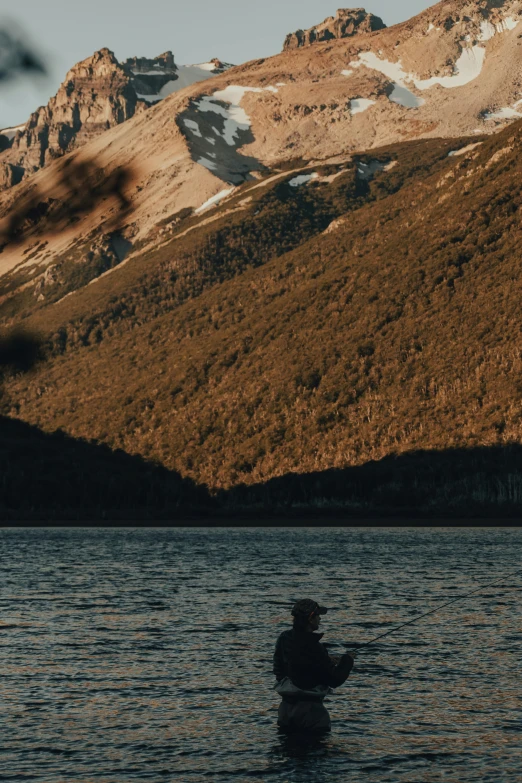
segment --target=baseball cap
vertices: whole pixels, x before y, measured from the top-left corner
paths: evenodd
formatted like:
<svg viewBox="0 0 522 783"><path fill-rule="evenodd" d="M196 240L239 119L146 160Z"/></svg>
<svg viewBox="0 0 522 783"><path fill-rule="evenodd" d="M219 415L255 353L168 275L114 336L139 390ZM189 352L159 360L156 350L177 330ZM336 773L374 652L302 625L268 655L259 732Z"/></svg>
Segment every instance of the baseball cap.
<svg viewBox="0 0 522 783"><path fill-rule="evenodd" d="M291 613L295 617L309 617L316 614L323 615L327 613L327 608L320 605L312 599L302 599L297 601L293 607Z"/></svg>

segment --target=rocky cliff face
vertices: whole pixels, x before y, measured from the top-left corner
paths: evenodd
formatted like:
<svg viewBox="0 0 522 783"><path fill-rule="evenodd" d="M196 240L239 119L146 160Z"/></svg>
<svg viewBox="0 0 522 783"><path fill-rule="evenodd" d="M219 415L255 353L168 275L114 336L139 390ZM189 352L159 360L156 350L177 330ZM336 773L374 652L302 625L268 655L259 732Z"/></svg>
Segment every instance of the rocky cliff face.
<svg viewBox="0 0 522 783"><path fill-rule="evenodd" d="M522 117L521 70L522 54L522 0L445 0L414 18L394 27L330 41L328 45L304 47L250 62L209 80L217 64L178 67L160 93L175 92L151 111L141 111L121 126L107 130L84 150L108 176L119 182L120 169L132 172L124 192L132 213L132 240L154 244L182 216L227 198L232 187L271 169L276 173L299 160L345 162L354 154L406 140L434 137L469 137L477 141ZM108 233L113 230L115 202L109 206L101 202L93 213L69 227L67 237L57 230L54 216L78 185L59 187L62 161L57 160L34 178L26 176L21 184L0 194L0 237L4 223L9 238L10 215L22 206L31 215L37 188L45 203L28 231L21 231L2 249L0 274L19 267L27 258L24 253L37 234L50 244L34 257L35 263L46 264L64 252L64 245L84 240L88 232ZM160 76L155 72L173 67L166 61L134 61L120 66L119 74L136 93L134 79ZM0 175L12 184L21 174L10 149L0 155ZM46 209L49 197L58 201L48 220Z"/></svg>
<svg viewBox="0 0 522 783"><path fill-rule="evenodd" d="M367 12L363 7L353 9L339 9L334 17L328 17L322 24L304 31L300 30L290 34L286 37L283 49L284 51L334 39L348 38L361 33L367 33L387 28L382 19Z"/></svg>
<svg viewBox="0 0 522 783"><path fill-rule="evenodd" d="M132 117L139 107L140 102L133 87L130 71L121 65L109 49L103 49L70 70L54 98L45 106L33 113L25 127L14 135L10 148L1 157L0 187L8 187L20 180L20 172L24 176L37 171L55 159L93 139L104 131ZM141 107L145 108L145 103L141 102Z"/></svg>
<svg viewBox="0 0 522 783"><path fill-rule="evenodd" d="M166 86L178 80L178 68L175 63L173 53L169 51L152 59L140 57L133 57L123 62L122 67L128 75L132 86L138 99L150 103L161 100L161 90Z"/></svg>
<svg viewBox="0 0 522 783"><path fill-rule="evenodd" d="M58 158L89 142L105 131L124 122L177 90L220 73L230 67L216 59L198 66L177 66L172 52L168 51L154 59L135 57L120 63L111 50L104 48L72 68L54 98L34 112L25 126L0 134L0 191L8 189Z"/></svg>
<svg viewBox="0 0 522 783"><path fill-rule="evenodd" d="M10 188L22 181L25 172L24 171L23 167L14 165L9 163L0 162L0 191Z"/></svg>

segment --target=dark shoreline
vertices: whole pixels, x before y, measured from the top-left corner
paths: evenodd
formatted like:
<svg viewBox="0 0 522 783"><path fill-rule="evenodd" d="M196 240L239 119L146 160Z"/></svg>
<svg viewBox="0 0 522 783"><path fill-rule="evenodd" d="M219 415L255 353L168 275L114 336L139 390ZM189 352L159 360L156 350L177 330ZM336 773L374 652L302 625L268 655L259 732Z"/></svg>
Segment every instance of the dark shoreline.
<svg viewBox="0 0 522 783"><path fill-rule="evenodd" d="M37 528L132 528L140 529L153 528L161 529L180 528L209 529L232 528L242 529L315 528L355 528L360 529L369 528L403 528L416 529L439 528L497 528L522 528L522 518L477 518L473 519L455 518L400 517L382 517L343 519L331 517L312 518L268 517L261 516L255 519L248 519L244 517L218 518L194 518L186 517L170 521L163 519L155 519L139 520L130 518L117 520L111 519L95 521L91 519L75 520L0 520L0 529Z"/></svg>
<svg viewBox="0 0 522 783"><path fill-rule="evenodd" d="M450 527L522 526L522 445L514 445L409 452L385 457L378 461L309 473L288 473L251 484L236 484L227 488L209 487L166 467L106 445L75 439L62 432L47 433L21 421L0 416L0 472L3 480L0 495L0 526L16 527L39 526L93 526L238 527L373 527L377 526Z"/></svg>

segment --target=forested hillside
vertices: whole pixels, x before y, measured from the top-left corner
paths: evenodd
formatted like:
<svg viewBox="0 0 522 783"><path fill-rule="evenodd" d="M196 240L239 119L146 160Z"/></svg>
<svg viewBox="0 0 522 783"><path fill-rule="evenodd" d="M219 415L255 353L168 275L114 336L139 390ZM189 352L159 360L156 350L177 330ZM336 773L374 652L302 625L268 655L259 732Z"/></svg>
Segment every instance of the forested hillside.
<svg viewBox="0 0 522 783"><path fill-rule="evenodd" d="M242 190L217 219L200 226L190 215L181 220L164 245L56 304L25 308L25 326L42 334L47 358L30 376L14 376L5 383L4 411L50 432L60 428L75 438L89 438L156 462L216 492L243 484L262 488L242 497L246 507L271 501L266 482L282 476L314 474L314 492L283 491L285 505L295 499L310 507L350 500L321 475L420 450L418 481L434 478L450 451L470 477L478 463L483 475L496 468L489 492L492 505L515 507L519 496L518 458L502 461L502 450L522 439L522 358L520 339L522 171L520 161L522 127L519 123L488 139L413 142L372 153L371 160L397 164L368 181L358 160L343 170L309 168L324 177L295 189L288 184L289 175L249 193L253 200L240 208ZM433 509L450 505L452 470L448 470ZM415 487L415 460L408 460L407 483ZM358 477L350 473L354 509ZM471 493L481 489L476 470ZM371 505L371 492L356 502ZM430 505L424 494L416 507Z"/></svg>

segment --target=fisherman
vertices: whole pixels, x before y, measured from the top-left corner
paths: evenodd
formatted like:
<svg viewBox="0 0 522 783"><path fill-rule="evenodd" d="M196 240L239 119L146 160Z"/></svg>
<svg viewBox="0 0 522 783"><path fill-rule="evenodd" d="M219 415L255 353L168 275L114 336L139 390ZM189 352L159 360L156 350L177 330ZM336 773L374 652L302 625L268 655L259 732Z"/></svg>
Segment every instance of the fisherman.
<svg viewBox="0 0 522 783"><path fill-rule="evenodd" d="M331 727L330 716L323 703L325 697L335 688L343 684L349 676L354 664L354 658L348 652L338 658L329 655L325 646L321 641L323 634L317 633L321 620L321 615L327 614L327 609L311 599L302 599L295 604L291 613L293 617L293 629L282 632L277 641L274 656L274 673L277 680L275 690L283 697L278 712L278 725L286 731L322 732L329 731Z"/></svg>

